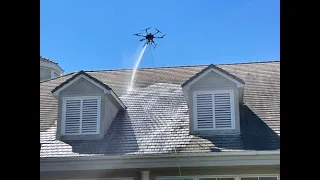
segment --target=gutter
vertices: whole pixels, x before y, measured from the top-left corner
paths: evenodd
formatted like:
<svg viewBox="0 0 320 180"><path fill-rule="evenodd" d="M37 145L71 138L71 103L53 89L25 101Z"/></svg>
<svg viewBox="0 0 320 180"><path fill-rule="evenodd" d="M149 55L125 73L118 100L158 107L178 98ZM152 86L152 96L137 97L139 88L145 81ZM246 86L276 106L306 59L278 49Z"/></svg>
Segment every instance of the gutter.
<svg viewBox="0 0 320 180"><path fill-rule="evenodd" d="M67 157L41 157L40 159L40 163L41 161L45 162L52 161L56 162L61 161L66 161L71 160L75 161L92 160L102 160L123 159L138 159L159 158L166 158L187 157L209 157L222 156L226 156L251 155L280 155L280 150L274 150L272 151L243 151L223 152L203 153L190 153L170 154L150 155L126 155L106 156L95 156L71 157L73 156Z"/></svg>
<svg viewBox="0 0 320 180"><path fill-rule="evenodd" d="M178 154L150 155L144 156L146 155L108 156L93 156L79 157L52 157L40 158L40 172L51 171L85 170L127 169L143 168L148 169L153 168L176 167L178 163L180 167L204 167L227 166L263 165L280 165L280 149L275 151L249 151L227 152L201 153L186 153Z"/></svg>

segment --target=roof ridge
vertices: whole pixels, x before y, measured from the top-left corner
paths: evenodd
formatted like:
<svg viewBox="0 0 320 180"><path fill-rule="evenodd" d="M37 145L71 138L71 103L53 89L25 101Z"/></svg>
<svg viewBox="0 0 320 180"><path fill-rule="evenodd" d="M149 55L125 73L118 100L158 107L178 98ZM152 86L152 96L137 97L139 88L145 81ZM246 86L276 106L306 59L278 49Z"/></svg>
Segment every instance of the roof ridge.
<svg viewBox="0 0 320 180"><path fill-rule="evenodd" d="M207 64L191 65L184 65L172 66L168 66L152 67L138 68L139 70L148 69L153 69L170 68L174 68L189 67L193 67L208 66L214 63L209 63L211 64ZM233 63L217 64L213 64L217 66L222 65L229 65L246 64L265 63L269 63L280 62L280 60L272 60L268 61L264 61L246 62ZM86 72L91 72L108 71L120 71L129 70L133 70L132 68L128 68L126 69L110 69L92 70L83 70Z"/></svg>
<svg viewBox="0 0 320 180"><path fill-rule="evenodd" d="M164 67L166 66L161 67L145 68L140 68L137 70L152 69L170 68L193 67L195 67L208 66L212 64L212 63L210 64L192 65L188 65L174 66L170 66ZM246 64L265 63L269 63L280 62L280 60L274 60L272 61L268 61L250 62L246 62L234 63L218 64L214 64L215 66L224 65L229 65ZM114 71L119 71L134 70L132 69L106 69L104 70L80 70L80 71L89 72L97 72ZM50 79L40 82L41 83L57 79L58 78L64 77L70 75L74 73L78 73L79 71L74 71L69 73L68 73L53 79Z"/></svg>

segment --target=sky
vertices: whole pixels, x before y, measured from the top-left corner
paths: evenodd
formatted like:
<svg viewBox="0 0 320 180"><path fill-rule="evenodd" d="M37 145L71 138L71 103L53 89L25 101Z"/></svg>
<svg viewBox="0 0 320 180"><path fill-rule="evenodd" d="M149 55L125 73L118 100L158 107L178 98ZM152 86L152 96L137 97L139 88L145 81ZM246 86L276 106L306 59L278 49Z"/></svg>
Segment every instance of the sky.
<svg viewBox="0 0 320 180"><path fill-rule="evenodd" d="M280 60L280 0L168 0L159 1L143 0L46 0L40 0L40 55L56 62L64 69L66 73L83 70L132 69L144 43L138 41L142 38L133 35L148 27L152 27L149 31L156 32L154 28L161 30L166 36L162 39L156 39L157 46L155 49L147 48L138 68L172 66L178 66L206 64L223 64Z"/></svg>

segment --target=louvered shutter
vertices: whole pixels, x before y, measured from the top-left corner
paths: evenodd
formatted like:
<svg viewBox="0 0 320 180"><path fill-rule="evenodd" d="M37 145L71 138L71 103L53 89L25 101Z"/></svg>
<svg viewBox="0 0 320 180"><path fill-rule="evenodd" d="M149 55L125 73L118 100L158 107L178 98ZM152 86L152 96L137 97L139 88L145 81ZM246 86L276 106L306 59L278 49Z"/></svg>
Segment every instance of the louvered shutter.
<svg viewBox="0 0 320 180"><path fill-rule="evenodd" d="M204 93L202 94L197 94L196 97L196 113L198 129L212 129L214 124L213 123L213 111L212 94L210 93Z"/></svg>
<svg viewBox="0 0 320 180"><path fill-rule="evenodd" d="M64 99L64 126L63 130L64 134L68 135L69 134L95 134L99 133L99 126L100 114L99 116L100 110L99 112L100 104L100 98L98 97L81 97L77 98L69 98Z"/></svg>
<svg viewBox="0 0 320 180"><path fill-rule="evenodd" d="M93 133L97 132L98 124L98 99L94 98L96 99L85 99L83 100L82 111L82 122L81 133Z"/></svg>
<svg viewBox="0 0 320 180"><path fill-rule="evenodd" d="M228 128L232 128L232 120L231 97L231 93L229 92L215 92L214 95L214 116L215 128L218 129Z"/></svg>
<svg viewBox="0 0 320 180"><path fill-rule="evenodd" d="M232 91L228 91L222 90L224 91L218 91L196 92L195 96L195 112L194 110L196 121L196 126L198 130L230 129L234 128L234 124L233 95Z"/></svg>
<svg viewBox="0 0 320 180"><path fill-rule="evenodd" d="M80 133L81 114L81 100L77 100L67 99L65 101L65 122L64 126L65 134L73 134Z"/></svg>

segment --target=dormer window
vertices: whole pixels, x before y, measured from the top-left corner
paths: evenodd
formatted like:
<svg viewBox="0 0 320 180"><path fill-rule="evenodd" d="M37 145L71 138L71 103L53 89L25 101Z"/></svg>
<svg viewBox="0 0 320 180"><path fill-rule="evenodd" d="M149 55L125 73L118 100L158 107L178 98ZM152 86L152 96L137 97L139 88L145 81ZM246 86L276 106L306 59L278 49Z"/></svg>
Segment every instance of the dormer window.
<svg viewBox="0 0 320 180"><path fill-rule="evenodd" d="M118 112L124 110L125 106L118 96L114 92L110 87L102 82L83 71L80 71L56 87L51 91L53 95L58 101L58 110L57 133L57 139L64 140L85 140L102 139L107 132Z"/></svg>
<svg viewBox="0 0 320 180"><path fill-rule="evenodd" d="M190 129L190 134L229 134L240 134L240 119L239 106L243 99L244 85L244 81L224 70L214 65L210 65L201 71L182 84L182 89L187 101L189 109Z"/></svg>
<svg viewBox="0 0 320 180"><path fill-rule="evenodd" d="M82 97L67 97L63 98L62 121L62 135L79 135L96 134L100 134L100 108L101 100L100 96L84 96Z"/></svg>
<svg viewBox="0 0 320 180"><path fill-rule="evenodd" d="M195 130L216 130L235 129L234 94L232 90L215 90L211 91L194 91L193 95L194 109L194 124Z"/></svg>

